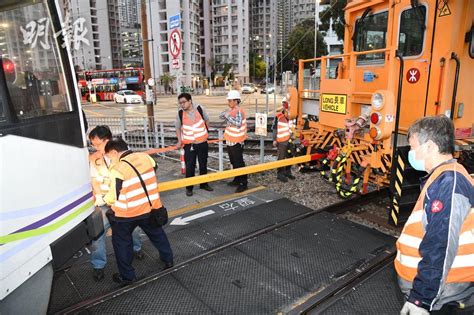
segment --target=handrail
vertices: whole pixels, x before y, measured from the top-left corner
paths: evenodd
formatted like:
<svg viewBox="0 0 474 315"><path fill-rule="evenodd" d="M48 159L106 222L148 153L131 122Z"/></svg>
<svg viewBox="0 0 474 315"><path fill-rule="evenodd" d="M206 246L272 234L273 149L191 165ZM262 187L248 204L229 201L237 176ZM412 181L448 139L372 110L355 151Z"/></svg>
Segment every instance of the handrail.
<svg viewBox="0 0 474 315"><path fill-rule="evenodd" d="M379 49L367 51L357 52L352 52L343 54L335 55L329 55L316 58L306 59L300 59L301 62L306 63L310 62L319 61L323 59L333 59L346 57L363 55L368 54L385 52L389 52L391 48L382 48L384 49Z"/></svg>
<svg viewBox="0 0 474 315"><path fill-rule="evenodd" d="M392 174L394 174L394 170L395 170L394 166L395 164L394 162L396 158L397 147L398 137L399 128L400 116L401 98L402 92L402 88L404 69L404 61L403 56L398 49L397 51L396 49L396 57L399 58L400 62L400 67L399 76L398 87L397 104L395 122L395 130L393 147L392 156Z"/></svg>
<svg viewBox="0 0 474 315"><path fill-rule="evenodd" d="M460 61L456 53L452 52L451 55L451 60L455 59L454 60L456 61L456 67L455 80L453 90L452 101L451 106L450 119L453 120L454 116L454 114L456 99L458 84L460 68Z"/></svg>

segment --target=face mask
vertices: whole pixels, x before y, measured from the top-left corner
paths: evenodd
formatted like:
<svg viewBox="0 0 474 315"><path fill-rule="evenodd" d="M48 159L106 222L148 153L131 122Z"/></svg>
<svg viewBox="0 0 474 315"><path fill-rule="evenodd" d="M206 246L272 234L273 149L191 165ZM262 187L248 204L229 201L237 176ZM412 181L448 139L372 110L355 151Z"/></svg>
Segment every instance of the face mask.
<svg viewBox="0 0 474 315"><path fill-rule="evenodd" d="M410 150L408 155L408 159L411 166L416 170L421 171L425 171L425 161L423 160L417 160L416 158L416 154L414 150Z"/></svg>

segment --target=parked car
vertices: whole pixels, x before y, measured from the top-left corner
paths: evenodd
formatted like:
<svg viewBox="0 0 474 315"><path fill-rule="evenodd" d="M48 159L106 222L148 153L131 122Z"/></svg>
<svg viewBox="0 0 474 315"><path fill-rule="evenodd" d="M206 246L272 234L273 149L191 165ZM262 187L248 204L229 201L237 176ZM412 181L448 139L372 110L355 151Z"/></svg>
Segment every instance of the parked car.
<svg viewBox="0 0 474 315"><path fill-rule="evenodd" d="M133 104L131 103L140 104L142 103L142 97L135 92L136 91L128 90L120 90L122 91L117 91L114 95L114 99L115 103L124 103L124 104L128 103Z"/></svg>
<svg viewBox="0 0 474 315"><path fill-rule="evenodd" d="M263 88L262 87L261 94L271 94L275 92L275 87L272 85L268 85Z"/></svg>
<svg viewBox="0 0 474 315"><path fill-rule="evenodd" d="M257 90L254 84L250 83L244 83L241 90L242 94L250 94L256 92Z"/></svg>

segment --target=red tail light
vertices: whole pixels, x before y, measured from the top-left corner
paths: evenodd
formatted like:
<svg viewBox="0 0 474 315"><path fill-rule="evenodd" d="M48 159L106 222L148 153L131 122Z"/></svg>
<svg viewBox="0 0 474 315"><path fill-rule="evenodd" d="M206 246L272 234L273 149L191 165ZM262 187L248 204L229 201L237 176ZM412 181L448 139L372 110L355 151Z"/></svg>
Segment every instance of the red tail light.
<svg viewBox="0 0 474 315"><path fill-rule="evenodd" d="M2 61L3 65L3 69L6 75L7 74L14 74L15 70L15 66L14 62L7 58L3 58Z"/></svg>
<svg viewBox="0 0 474 315"><path fill-rule="evenodd" d="M382 115L378 112L373 112L370 117L371 123L375 125L379 124L382 119Z"/></svg>

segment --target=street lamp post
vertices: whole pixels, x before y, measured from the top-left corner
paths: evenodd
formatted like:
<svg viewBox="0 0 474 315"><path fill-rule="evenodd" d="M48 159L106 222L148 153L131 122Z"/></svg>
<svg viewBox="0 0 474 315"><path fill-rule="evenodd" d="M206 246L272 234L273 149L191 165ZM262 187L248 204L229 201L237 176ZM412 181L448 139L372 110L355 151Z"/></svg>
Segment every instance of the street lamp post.
<svg viewBox="0 0 474 315"><path fill-rule="evenodd" d="M256 80L256 51L259 51L255 49L256 42L259 40L259 36L257 35L254 37L253 44L254 42L253 47L253 82L257 81Z"/></svg>
<svg viewBox="0 0 474 315"><path fill-rule="evenodd" d="M315 0L315 28L314 47L314 56L317 57L317 38L319 25L319 1L321 0ZM316 61L315 63L315 70L316 68Z"/></svg>

